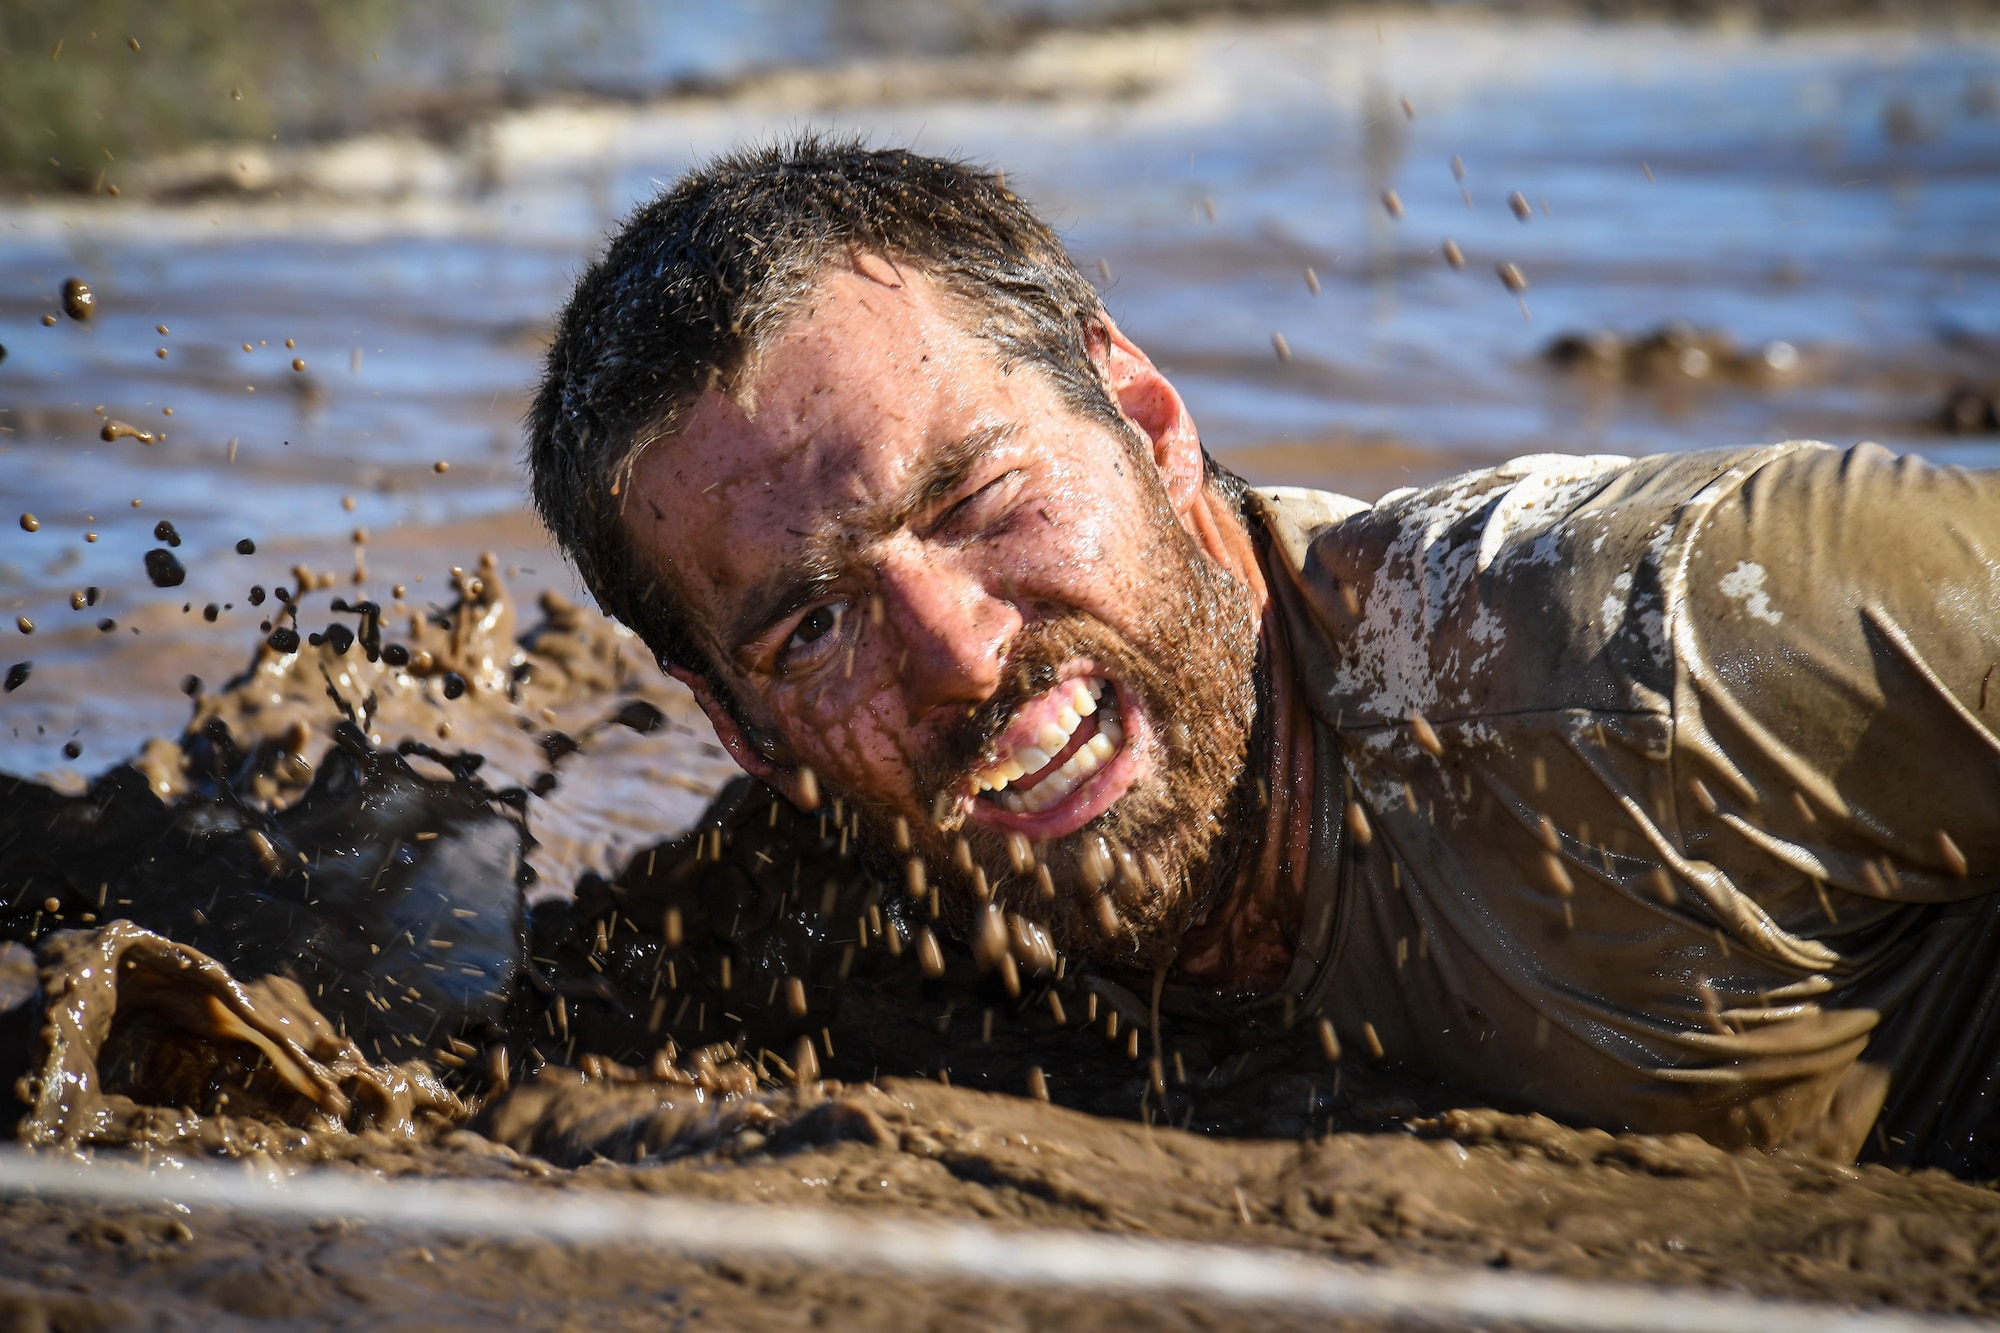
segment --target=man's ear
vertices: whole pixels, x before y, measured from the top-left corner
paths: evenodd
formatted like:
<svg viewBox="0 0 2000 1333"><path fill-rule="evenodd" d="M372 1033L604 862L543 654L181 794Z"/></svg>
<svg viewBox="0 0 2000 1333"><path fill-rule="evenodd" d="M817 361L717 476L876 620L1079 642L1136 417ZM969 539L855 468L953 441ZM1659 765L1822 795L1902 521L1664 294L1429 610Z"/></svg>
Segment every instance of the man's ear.
<svg viewBox="0 0 2000 1333"><path fill-rule="evenodd" d="M1108 314L1099 311L1089 341L1091 355L1122 413L1151 443L1153 455L1175 509L1184 518L1200 492L1205 480L1203 456L1197 430L1178 392L1141 349L1122 333Z"/></svg>
<svg viewBox="0 0 2000 1333"><path fill-rule="evenodd" d="M730 757L745 771L778 791L795 805L799 804L798 780L795 770L781 768L758 750L733 712L722 700L707 677L669 664L666 669L671 676L689 688L714 729L718 740Z"/></svg>

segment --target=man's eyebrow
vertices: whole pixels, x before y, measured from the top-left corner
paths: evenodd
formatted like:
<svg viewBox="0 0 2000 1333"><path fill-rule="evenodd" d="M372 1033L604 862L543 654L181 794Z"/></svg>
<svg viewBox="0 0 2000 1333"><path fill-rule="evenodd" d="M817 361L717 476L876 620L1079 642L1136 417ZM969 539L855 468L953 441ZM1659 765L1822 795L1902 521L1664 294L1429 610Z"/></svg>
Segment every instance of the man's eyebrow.
<svg viewBox="0 0 2000 1333"><path fill-rule="evenodd" d="M894 531L925 515L959 488L989 453L1012 437L1019 428L1012 422L983 425L933 452L913 472L897 495L830 528L846 528L851 536L836 536L829 530L812 533L791 532L802 539L800 550L746 597L744 605L732 621L727 643L731 654L775 624L821 598L845 568L844 554L853 549L855 537L864 542Z"/></svg>
<svg viewBox="0 0 2000 1333"><path fill-rule="evenodd" d="M878 531L894 530L923 515L959 488L985 457L1012 437L1019 427L1013 422L996 422L977 427L961 438L935 451L912 474L898 497L885 506L885 511L867 526Z"/></svg>

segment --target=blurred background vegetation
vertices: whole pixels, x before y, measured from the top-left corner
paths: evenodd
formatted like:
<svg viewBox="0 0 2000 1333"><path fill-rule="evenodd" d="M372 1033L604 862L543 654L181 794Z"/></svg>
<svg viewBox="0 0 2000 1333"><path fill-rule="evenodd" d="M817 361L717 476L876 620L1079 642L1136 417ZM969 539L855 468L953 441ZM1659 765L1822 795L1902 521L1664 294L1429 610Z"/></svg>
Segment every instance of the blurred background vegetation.
<svg viewBox="0 0 2000 1333"><path fill-rule="evenodd" d="M934 54L1003 46L1052 27L1189 16L1206 11L1332 9L1367 0L712 0L434 0L417 7L390 0L0 0L0 189L93 192L116 184L121 164L206 141L322 139L392 125L446 140L483 114L560 92L634 98L676 89L715 87L759 68L895 53ZM1992 17L1998 0L1394 0L1376 7L1571 13L1608 18L1643 16L1699 21L1721 18L1777 23L1853 18Z"/></svg>
<svg viewBox="0 0 2000 1333"><path fill-rule="evenodd" d="M393 0L7 0L0 4L0 175L20 186L90 190L115 179L119 164L201 140L266 138L275 133L337 133L350 128L366 90L373 45L394 28L399 7Z"/></svg>

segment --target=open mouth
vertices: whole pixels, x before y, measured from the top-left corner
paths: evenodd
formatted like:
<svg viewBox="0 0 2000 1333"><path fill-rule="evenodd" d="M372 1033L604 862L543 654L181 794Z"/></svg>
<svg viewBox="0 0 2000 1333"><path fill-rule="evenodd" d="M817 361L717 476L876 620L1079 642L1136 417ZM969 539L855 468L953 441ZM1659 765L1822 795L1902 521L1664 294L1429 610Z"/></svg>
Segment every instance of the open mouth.
<svg viewBox="0 0 2000 1333"><path fill-rule="evenodd" d="M1131 780L1126 731L1116 688L1102 676L1073 677L1025 704L995 745L995 758L972 774L977 808L983 807L989 823L1029 822L1038 836L1057 836L1070 829L1053 825L1081 824L1117 799ZM990 818L1003 812L1018 819Z"/></svg>

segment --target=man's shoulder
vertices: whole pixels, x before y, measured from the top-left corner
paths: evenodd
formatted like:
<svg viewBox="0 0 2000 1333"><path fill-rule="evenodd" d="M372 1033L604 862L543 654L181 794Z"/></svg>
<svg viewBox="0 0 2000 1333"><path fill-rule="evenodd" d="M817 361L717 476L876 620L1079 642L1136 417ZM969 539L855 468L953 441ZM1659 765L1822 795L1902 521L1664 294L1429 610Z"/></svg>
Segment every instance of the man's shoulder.
<svg viewBox="0 0 2000 1333"><path fill-rule="evenodd" d="M1290 526L1309 532L1317 532L1373 507L1374 503L1335 492L1300 487L1275 486L1251 488L1268 513L1281 518Z"/></svg>
<svg viewBox="0 0 2000 1333"><path fill-rule="evenodd" d="M1782 454L1810 446L1794 444L1644 457L1532 455L1386 496L1369 506L1325 493L1258 491L1266 524L1290 586L1281 598L1298 631L1321 641L1308 655L1323 673L1333 707L1348 717L1397 716L1409 709L1471 711L1624 706L1633 682L1664 689L1672 672L1673 552L1700 521L1704 496L1718 496Z"/></svg>
<svg viewBox="0 0 2000 1333"><path fill-rule="evenodd" d="M1476 497L1490 498L1503 491L1537 492L1609 483L1622 477L1665 488L1685 500L1718 476L1754 467L1774 457L1798 450L1830 447L1815 441L1794 440L1780 443L1693 450L1647 455L1538 453L1519 456L1497 464L1452 475L1426 485L1397 488L1371 502L1332 491L1290 486L1251 486L1265 513L1302 532L1318 533L1351 520L1396 520L1428 511L1440 503L1461 504Z"/></svg>

